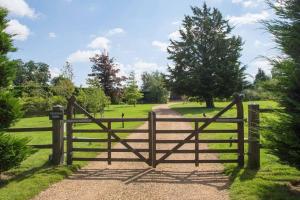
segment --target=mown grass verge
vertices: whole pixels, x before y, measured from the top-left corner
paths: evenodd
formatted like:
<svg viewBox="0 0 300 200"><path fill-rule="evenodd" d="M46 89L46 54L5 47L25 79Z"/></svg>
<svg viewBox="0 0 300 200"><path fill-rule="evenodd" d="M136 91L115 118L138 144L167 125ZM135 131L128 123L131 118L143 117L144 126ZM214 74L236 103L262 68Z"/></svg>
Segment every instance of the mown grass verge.
<svg viewBox="0 0 300 200"><path fill-rule="evenodd" d="M300 178L300 170L281 162L277 157L269 153L266 149L262 149L261 154L261 170L251 170L246 167L242 169L238 168L236 164L225 164L225 173L229 176L231 181L230 186L230 198L233 200L280 200L296 200L300 199L299 194L291 192L288 185L290 181L299 180ZM216 109L206 109L203 105L196 103L188 103L186 104L180 103L172 105L171 108L187 117L202 117L205 112L207 117L211 117L224 107L230 103L228 102L216 102ZM200 138L211 139L223 139L236 138L236 134L200 134ZM237 127L235 125L215 123L209 126L208 129L231 129ZM263 108L277 108L278 106L275 102L267 101L259 101L260 107ZM266 123L266 120L277 117L274 113L265 113L261 115L261 124L263 127ZM230 147L228 144L213 144L208 147L211 148L236 148L235 144ZM219 154L220 159L232 159L236 158L236 155L230 154ZM231 117L236 117L236 109L235 107L224 114L224 116ZM248 113L248 102L244 103L245 116L247 119ZM247 131L248 127L245 123L245 138L248 134ZM245 151L247 154L247 145L245 145ZM247 155L246 157L246 164L247 162Z"/></svg>
<svg viewBox="0 0 300 200"><path fill-rule="evenodd" d="M0 200L25 200L33 197L43 190L47 188L52 184L57 182L63 179L79 168L80 168L88 162L76 162L71 166L66 166L66 165L55 167L49 164L48 160L51 152L50 150L39 150L22 163L20 167L7 171L2 175L3 179L0 183ZM153 105L149 104L145 104L143 105L137 105L136 107L125 105L112 105L106 109L103 117L120 117L123 112L126 117L148 117L148 112L152 110ZM13 127L40 127L51 126L51 121L49 121L48 117L31 117L22 119ZM31 138L31 144L51 144L51 132L37 132L35 133L15 133L16 137L27 137ZM84 134L76 133L74 137L95 138L103 139L107 137L106 134L92 133L88 133ZM91 148L96 147L100 148L105 146L107 144L99 143L78 143L73 147L87 147ZM99 127L95 124L77 124L75 128L94 129ZM144 122L131 122L129 123L125 123L125 129L131 129L136 128ZM76 153L75 156L86 157L95 157L97 153ZM120 129L122 127L121 123L113 123L111 127ZM123 138L127 136L127 134L117 134Z"/></svg>

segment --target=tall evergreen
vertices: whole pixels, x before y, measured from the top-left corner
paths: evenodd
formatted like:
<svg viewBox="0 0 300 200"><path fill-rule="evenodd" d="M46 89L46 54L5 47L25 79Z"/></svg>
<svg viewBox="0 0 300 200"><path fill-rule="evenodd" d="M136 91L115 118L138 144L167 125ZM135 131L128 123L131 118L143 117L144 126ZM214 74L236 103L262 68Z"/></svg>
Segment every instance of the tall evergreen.
<svg viewBox="0 0 300 200"><path fill-rule="evenodd" d="M6 19L7 15L7 11L0 7L0 130L8 127L14 122L15 122L18 117L20 117L21 109L18 101L8 90L12 83L15 77L17 61L8 60L7 53L16 51L13 45L12 39L12 35L6 34L5 30L8 20Z"/></svg>
<svg viewBox="0 0 300 200"><path fill-rule="evenodd" d="M213 97L219 97L224 98L229 97L235 92L242 91L244 80L244 73L245 67L241 67L240 59L243 41L240 37L232 36L231 32L233 28L229 25L228 20L225 20L219 10L215 8L211 9L204 3L203 8L195 7L191 7L193 15L186 15L183 21L179 40L171 40L171 44L168 49L169 55L169 59L174 62L175 67L169 67L170 77L170 83L174 92L181 94L205 99L207 107L211 108L214 107Z"/></svg>
<svg viewBox="0 0 300 200"><path fill-rule="evenodd" d="M267 29L274 37L277 44L283 55L278 59L273 61L272 77L275 79L275 86L273 91L276 95L281 106L285 107L285 112L281 114L279 120L275 123L273 125L270 133L266 135L268 138L268 143L271 150L280 155L282 159L287 160L294 164L300 166L300 52L300 0L275 0L271 1L267 1L269 5L274 11L277 18L264 22Z"/></svg>
<svg viewBox="0 0 300 200"><path fill-rule="evenodd" d="M266 73L260 68L259 67L257 74L255 76L254 85L256 85L260 83L264 82L270 79L270 77L266 75Z"/></svg>

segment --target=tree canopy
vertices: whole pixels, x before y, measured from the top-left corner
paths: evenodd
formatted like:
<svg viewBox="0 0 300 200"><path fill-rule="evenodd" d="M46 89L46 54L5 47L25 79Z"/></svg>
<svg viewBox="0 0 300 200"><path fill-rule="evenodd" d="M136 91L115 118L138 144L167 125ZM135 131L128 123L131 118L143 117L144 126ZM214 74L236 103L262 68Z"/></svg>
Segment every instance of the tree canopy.
<svg viewBox="0 0 300 200"><path fill-rule="evenodd" d="M112 102L117 102L120 97L121 92L122 82L127 79L123 76L118 76L120 69L118 69L116 63L114 62L114 58L110 58L108 54L104 52L101 55L97 54L94 57L90 58L90 59L93 64L92 69L92 73L88 75L92 78L88 79L88 83L92 84L94 86L98 87L100 86L103 90L105 94L105 95L110 97Z"/></svg>
<svg viewBox="0 0 300 200"><path fill-rule="evenodd" d="M167 102L169 98L169 93L166 87L165 79L163 74L157 71L155 72L150 73L144 72L142 75L142 91L144 94L144 99L143 97L144 102L153 103L167 103Z"/></svg>
<svg viewBox="0 0 300 200"><path fill-rule="evenodd" d="M128 79L127 78L127 83L125 87L124 94L124 98L128 104L133 104L135 106L138 100L142 98L143 98L143 94L140 91L138 87L134 72L131 72Z"/></svg>
<svg viewBox="0 0 300 200"><path fill-rule="evenodd" d="M271 20L264 22L267 30L272 33L279 48L283 54L280 58L273 60L272 76L275 80L273 86L273 91L276 95L281 106L285 107L285 113L282 114L277 122L272 125L271 133L266 135L270 149L280 155L282 159L287 160L299 166L300 166L300 52L300 4L299 0L286 0L284 1L276 0L274 1L268 1L269 5L274 11L277 17Z"/></svg>
<svg viewBox="0 0 300 200"><path fill-rule="evenodd" d="M242 45L242 39L231 34L233 28L229 25L228 21L224 19L220 11L215 8L210 8L204 3L202 8L196 7L192 7L192 15L186 15L183 21L181 30L179 30L180 35L180 39L176 40L171 40L171 44L168 49L169 59L173 61L174 67L169 67L170 77L169 77L172 90L180 94L202 98L206 101L207 107L214 107L213 100L214 97L226 98L231 96L234 92L238 92L243 89L244 81L244 75L245 67L241 67L239 59L241 55Z"/></svg>

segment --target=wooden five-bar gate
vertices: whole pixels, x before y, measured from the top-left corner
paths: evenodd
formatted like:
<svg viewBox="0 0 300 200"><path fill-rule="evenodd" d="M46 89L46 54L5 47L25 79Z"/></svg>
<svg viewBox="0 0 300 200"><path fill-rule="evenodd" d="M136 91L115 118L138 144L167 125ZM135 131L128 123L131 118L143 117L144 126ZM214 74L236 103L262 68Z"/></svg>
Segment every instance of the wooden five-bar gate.
<svg viewBox="0 0 300 200"><path fill-rule="evenodd" d="M236 96L232 102L211 118L204 117L202 118L166 118L156 117L156 112L150 112L147 118L96 118L79 105L74 96L69 100L67 110L66 128L67 136L67 164L71 165L73 161L106 161L109 165L113 162L145 162L150 166L155 167L159 164L164 163L193 163L197 166L201 163L238 163L239 166L244 166L244 114L242 100L242 96ZM171 130L165 129L163 130L157 129L157 123L162 122L188 122L194 124L194 130ZM147 129L137 129L133 130L127 129L113 129L111 124L119 122L148 122ZM203 153L231 153L236 155L236 159L200 159L198 155ZM201 143L226 143L230 144L235 143L236 148L220 149L199 149ZM233 133L237 136L230 139L203 139L199 137L204 133L210 134ZM74 133L96 133L107 134L106 139L86 138L80 138L74 137ZM84 148L74 147L74 143L80 143L82 142L103 143L108 144L102 148ZM93 158L75 156L74 152L106 152L105 156ZM215 123L227 123L236 124L235 129L206 129ZM76 123L92 123L98 125L99 129L80 129L75 126ZM158 139L159 134L180 134L185 137L181 139L167 138L169 139ZM193 159L168 159L174 154L194 154ZM131 139L121 138L119 133L143 134L143 139L130 137ZM221 116L234 106L236 107L236 116L232 118ZM120 152L129 153L135 155L133 158L132 156L113 157L113 152ZM84 114L88 118L74 118L74 111ZM159 145L165 145L173 144L170 149L162 149L156 147ZM187 149L181 148L186 144L190 144L194 144L194 149ZM113 143L119 143L125 148L114 148Z"/></svg>

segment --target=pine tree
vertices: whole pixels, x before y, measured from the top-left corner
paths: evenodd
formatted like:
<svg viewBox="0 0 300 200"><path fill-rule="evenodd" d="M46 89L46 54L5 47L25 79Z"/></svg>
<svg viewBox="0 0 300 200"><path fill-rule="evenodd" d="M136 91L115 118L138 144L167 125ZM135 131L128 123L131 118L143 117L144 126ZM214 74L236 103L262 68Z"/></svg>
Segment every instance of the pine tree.
<svg viewBox="0 0 300 200"><path fill-rule="evenodd" d="M244 79L244 73L245 67L240 67L241 64L239 60L241 54L242 38L231 35L232 28L227 21L223 17L219 10L215 8L211 9L204 3L203 8L195 7L191 7L193 15L188 15L184 18L180 32L180 40L171 40L171 44L168 49L169 57L174 63L176 67L169 67L170 77L170 83L174 91L180 94L196 97L204 99L208 108L214 107L213 98L215 97L226 98L231 96L234 92L238 92L243 89Z"/></svg>
<svg viewBox="0 0 300 200"><path fill-rule="evenodd" d="M128 78L124 93L124 97L127 103L132 105L133 103L134 107L135 107L138 100L142 98L143 98L143 94L140 91L138 87L134 72L131 72Z"/></svg>
<svg viewBox="0 0 300 200"><path fill-rule="evenodd" d="M296 165L300 166L300 52L300 0L276 0L274 1L268 1L269 6L273 9L277 17L264 23L268 31L273 34L276 42L284 55L280 58L273 61L272 77L275 79L274 93L278 98L278 102L285 108L285 112L281 114L279 120L272 124L271 132L266 135L269 147L273 152L278 154L282 159L287 160Z"/></svg>
<svg viewBox="0 0 300 200"><path fill-rule="evenodd" d="M96 54L94 57L90 58L90 59L93 64L92 69L92 73L88 75L92 78L87 80L95 86L101 86L105 94L105 95L110 97L112 102L117 102L120 97L121 92L122 82L127 79L123 76L119 77L118 74L120 70L117 66L114 61L114 58L109 58L109 55L104 52L100 55Z"/></svg>
<svg viewBox="0 0 300 200"><path fill-rule="evenodd" d="M256 85L260 83L264 82L271 79L270 78L270 77L266 75L264 71L260 68L259 67L257 74L255 76L254 85Z"/></svg>
<svg viewBox="0 0 300 200"><path fill-rule="evenodd" d="M8 87L10 87L15 77L16 69L17 62L9 60L7 53L16 51L13 45L12 40L12 35L10 35L5 32L5 28L7 27L7 18L6 20L7 12L5 9L0 8L0 44L1 42L0 49L0 130L8 127L18 119L21 115L21 108L17 99L9 92Z"/></svg>

